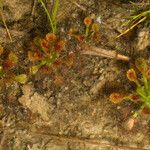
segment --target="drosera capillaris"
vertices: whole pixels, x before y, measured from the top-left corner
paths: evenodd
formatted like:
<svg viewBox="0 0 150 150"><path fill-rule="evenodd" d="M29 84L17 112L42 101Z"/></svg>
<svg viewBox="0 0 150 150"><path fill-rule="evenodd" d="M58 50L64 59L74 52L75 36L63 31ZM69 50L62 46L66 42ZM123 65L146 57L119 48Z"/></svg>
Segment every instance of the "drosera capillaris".
<svg viewBox="0 0 150 150"><path fill-rule="evenodd" d="M111 93L110 97L109 98L112 103L117 104L118 104L126 100L129 100L133 102L139 106L136 110L133 110L131 118L136 120L139 116L143 114L148 114L149 116L150 108L150 69L148 66L147 61L142 58L138 58L135 62L135 64L136 68L132 68L127 71L127 76L128 80L135 83L136 85L136 90L133 92L125 95L120 93ZM132 120L130 119L129 119L130 121ZM138 71L135 71L136 70Z"/></svg>

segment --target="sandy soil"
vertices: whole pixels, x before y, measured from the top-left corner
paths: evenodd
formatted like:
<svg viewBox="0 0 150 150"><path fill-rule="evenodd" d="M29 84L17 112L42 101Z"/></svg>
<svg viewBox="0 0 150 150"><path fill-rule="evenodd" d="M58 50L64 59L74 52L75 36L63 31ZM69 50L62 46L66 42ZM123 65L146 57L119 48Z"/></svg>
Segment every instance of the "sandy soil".
<svg viewBox="0 0 150 150"><path fill-rule="evenodd" d="M2 150L93 150L150 150L150 117L140 116L132 130L128 131L124 123L129 119L132 110L137 106L131 102L126 102L119 105L112 104L109 100L109 94L114 91L121 91L128 92L134 90L134 85L127 81L126 76L126 70L131 66L136 55L145 56L149 59L149 51L150 41L149 26L139 26L133 35L125 38L114 39L123 31L122 24L125 20L124 17L130 14L134 8L128 3L124 1L114 0L62 0L60 6L58 17L58 28L60 37L67 41L66 47L61 57L66 57L69 53L73 53L75 57L73 64L69 67L65 66L60 67L58 72L63 79L63 82L56 84L54 74L43 74L40 72L33 76L29 76L29 80L24 86L18 83L8 84L0 87L0 142ZM12 51L16 52L19 57L19 65L15 68L15 72L28 72L28 68L31 64L27 58L27 51L30 50L30 44L36 35L43 37L46 33L50 32L46 15L38 2L29 0L3 0L4 9L3 13L11 35L13 40L11 42L8 36L6 30L2 24L0 24L0 41L7 52ZM99 41L93 45L102 48L115 50L122 54L126 55L132 59L128 62L119 61L102 57L86 55L80 54L80 45L72 38L68 36L69 27L77 27L80 33L84 31L83 18L90 15L100 20L100 31L101 35ZM51 9L51 0L47 4Z"/></svg>

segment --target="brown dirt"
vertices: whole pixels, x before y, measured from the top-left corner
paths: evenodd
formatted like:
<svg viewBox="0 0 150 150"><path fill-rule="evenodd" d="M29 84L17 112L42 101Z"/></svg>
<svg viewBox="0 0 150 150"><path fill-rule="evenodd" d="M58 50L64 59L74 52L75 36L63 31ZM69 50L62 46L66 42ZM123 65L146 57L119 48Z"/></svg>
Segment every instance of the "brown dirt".
<svg viewBox="0 0 150 150"><path fill-rule="evenodd" d="M60 4L60 8L58 16L58 25L59 35L67 41L65 50L61 57L67 56L70 53L74 53L76 57L72 67L63 66L58 70L64 80L63 84L59 85L54 84L54 78L53 74L45 75L40 72L33 77L30 77L28 83L21 85L17 83L12 84L8 84L4 87L0 87L0 127L1 149L8 150L98 150L146 150L150 150L150 118L141 115L131 132L124 127L125 121L130 117L131 111L137 106L130 102L126 102L120 105L114 105L109 100L109 94L114 91L121 91L126 92L131 91L135 88L126 80L126 70L131 66L134 59L135 53L143 55L148 54L150 45L149 40L149 26L141 27L140 25L132 37L122 38L116 40L115 37L123 30L121 26L124 21L124 17L130 14L133 7L128 3L123 1L103 0L62 0ZM41 6L37 1L25 0L3 0L4 9L3 13L11 35L13 40L12 43L10 40L3 25L0 23L0 42L8 52L15 51L19 57L19 63L15 71L24 72L28 71L27 66L30 64L27 58L27 52L30 48L29 46L34 37L38 35L43 36L49 32L48 22L45 14ZM118 61L111 59L100 57L84 55L80 54L79 46L76 41L67 35L69 28L74 26L79 28L80 32L84 31L83 19L87 16L93 14L97 18L101 18L100 27L101 37L99 41L95 46L107 49L113 49L132 58L129 63ZM49 1L47 6L51 8L51 1Z"/></svg>

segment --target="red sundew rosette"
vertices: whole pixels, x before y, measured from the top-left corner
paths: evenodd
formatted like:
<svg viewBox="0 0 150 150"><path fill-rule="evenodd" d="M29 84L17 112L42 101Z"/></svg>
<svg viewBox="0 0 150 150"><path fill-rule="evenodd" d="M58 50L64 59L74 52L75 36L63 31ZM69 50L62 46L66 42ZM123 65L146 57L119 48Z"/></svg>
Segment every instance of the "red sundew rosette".
<svg viewBox="0 0 150 150"><path fill-rule="evenodd" d="M137 85L138 87L140 85L138 80L137 77L136 73L134 69L129 69L127 72L127 78L131 81L135 82Z"/></svg>

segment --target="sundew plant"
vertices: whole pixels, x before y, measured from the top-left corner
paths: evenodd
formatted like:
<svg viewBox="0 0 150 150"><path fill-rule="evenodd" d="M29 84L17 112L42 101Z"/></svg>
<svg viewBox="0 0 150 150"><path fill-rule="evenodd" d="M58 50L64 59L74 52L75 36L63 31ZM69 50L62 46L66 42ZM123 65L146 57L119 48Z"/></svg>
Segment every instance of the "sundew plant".
<svg viewBox="0 0 150 150"><path fill-rule="evenodd" d="M136 84L136 89L133 93L126 95L124 95L120 93L112 93L110 96L110 101L116 104L121 102L125 100L130 100L134 102L139 104L139 109L134 111L133 116L136 117L140 114L145 110L150 108L150 69L147 64L145 60L141 58L140 58L136 60L135 63L137 71L134 71L136 70L132 68L127 71L127 77L128 79Z"/></svg>

